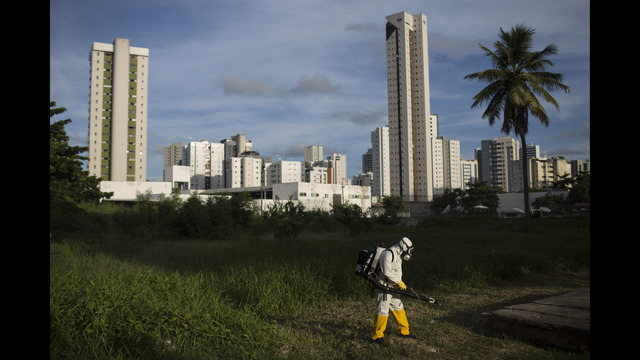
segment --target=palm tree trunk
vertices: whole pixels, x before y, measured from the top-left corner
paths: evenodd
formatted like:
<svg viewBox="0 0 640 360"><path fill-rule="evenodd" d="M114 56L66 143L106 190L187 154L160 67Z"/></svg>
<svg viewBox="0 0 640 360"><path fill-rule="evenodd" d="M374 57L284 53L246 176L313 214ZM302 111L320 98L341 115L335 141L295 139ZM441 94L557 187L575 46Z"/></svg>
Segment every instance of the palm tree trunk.
<svg viewBox="0 0 640 360"><path fill-rule="evenodd" d="M530 224L531 214L530 206L529 201L529 186L528 169L527 150L526 146L525 135L521 133L520 137L522 142L523 155L521 160L522 162L522 171L524 192L524 196L525 226L528 228Z"/></svg>

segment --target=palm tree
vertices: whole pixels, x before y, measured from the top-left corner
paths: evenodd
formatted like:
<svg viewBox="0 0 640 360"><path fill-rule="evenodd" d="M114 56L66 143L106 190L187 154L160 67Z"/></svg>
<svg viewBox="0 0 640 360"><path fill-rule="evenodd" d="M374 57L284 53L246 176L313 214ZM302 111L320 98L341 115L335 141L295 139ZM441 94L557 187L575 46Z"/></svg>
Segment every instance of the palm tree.
<svg viewBox="0 0 640 360"><path fill-rule="evenodd" d="M547 65L554 66L546 57L556 54L559 48L554 44L547 45L542 51L531 51L533 34L535 30L518 24L507 33L500 27L499 40L494 43L495 52L480 44L479 45L490 59L495 68L467 75L463 78L489 84L473 97L474 101L471 108L487 103L487 107L481 118L487 118L491 127L497 118L502 116L503 122L501 131L508 135L512 130L515 135L520 137L523 149L522 165L524 189L525 215L525 224L529 225L530 217L528 167L525 136L528 132L529 121L529 114L536 116L545 127L550 123L545 109L538 100L539 96L559 109L557 101L551 96L547 90L563 90L568 93L570 88L562 83L562 74L546 72Z"/></svg>

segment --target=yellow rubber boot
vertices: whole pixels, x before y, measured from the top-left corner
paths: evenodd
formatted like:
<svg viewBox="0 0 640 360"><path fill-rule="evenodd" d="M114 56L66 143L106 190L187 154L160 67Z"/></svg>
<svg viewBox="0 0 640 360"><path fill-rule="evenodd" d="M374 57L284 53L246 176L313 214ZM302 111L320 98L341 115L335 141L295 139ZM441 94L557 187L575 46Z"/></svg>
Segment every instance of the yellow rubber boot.
<svg viewBox="0 0 640 360"><path fill-rule="evenodd" d="M386 316L376 315L375 322L375 326L374 333L372 339L375 340L384 336L384 331L385 331L388 319L388 316Z"/></svg>
<svg viewBox="0 0 640 360"><path fill-rule="evenodd" d="M403 309L396 311L392 311L392 313L397 323L399 329L402 335L406 335L405 336L410 334L408 321L406 315L406 313L404 309Z"/></svg>

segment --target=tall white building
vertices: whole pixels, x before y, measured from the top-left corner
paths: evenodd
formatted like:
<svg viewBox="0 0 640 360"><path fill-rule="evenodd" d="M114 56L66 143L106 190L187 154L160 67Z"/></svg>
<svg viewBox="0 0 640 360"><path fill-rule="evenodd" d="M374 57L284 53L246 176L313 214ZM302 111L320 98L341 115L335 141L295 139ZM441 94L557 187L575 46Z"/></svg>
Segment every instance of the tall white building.
<svg viewBox="0 0 640 360"><path fill-rule="evenodd" d="M369 148L366 153L362 155L362 172L372 172L373 167L372 160L373 162L372 148Z"/></svg>
<svg viewBox="0 0 640 360"><path fill-rule="evenodd" d="M349 180L347 176L347 156L342 154L337 153L333 153L326 159L329 161L330 173L330 179L332 184L342 184L347 183L348 185Z"/></svg>
<svg viewBox="0 0 640 360"><path fill-rule="evenodd" d="M389 134L390 150L390 169L391 195L401 196L406 201L426 202L433 200L433 169L431 149L430 99L429 90L427 24L427 20L424 14L412 15L404 12L386 16L386 38Z"/></svg>
<svg viewBox="0 0 640 360"><path fill-rule="evenodd" d="M469 189L468 183L475 183L479 181L478 163L477 160L462 160L462 158L460 162L462 185L462 189L465 190Z"/></svg>
<svg viewBox="0 0 640 360"><path fill-rule="evenodd" d="M221 142L225 144L225 153L227 158L240 156L244 153L253 151L252 142L251 140L248 140L244 134L238 134L230 138L232 139L226 139Z"/></svg>
<svg viewBox="0 0 640 360"><path fill-rule="evenodd" d="M89 175L95 176L108 181L146 181L147 161L148 67L149 49L130 46L130 39L116 38L112 44L93 42L90 54L90 72L88 168Z"/></svg>
<svg viewBox="0 0 640 360"><path fill-rule="evenodd" d="M322 161L324 157L323 156L323 146L319 145L312 145L304 148L304 161L312 164L318 161Z"/></svg>
<svg viewBox="0 0 640 360"><path fill-rule="evenodd" d="M511 172L512 162L520 159L519 154L520 145L518 141L511 137L501 137L488 140L481 140L482 151L481 166L482 180L497 190L501 190L505 192L511 192L514 185L511 181Z"/></svg>
<svg viewBox="0 0 640 360"><path fill-rule="evenodd" d="M172 143L168 146L163 146L163 168L175 165L182 165L183 156L183 152L186 144L181 142L175 142L177 143Z"/></svg>
<svg viewBox="0 0 640 360"><path fill-rule="evenodd" d="M460 142L457 140L448 140L445 136L441 136L433 140L434 186L434 195L442 195L445 189L462 189L462 180L460 172L461 168L460 163Z"/></svg>
<svg viewBox="0 0 640 360"><path fill-rule="evenodd" d="M540 146L538 145L534 145L533 143L529 143L526 148L527 152L527 158L540 158ZM523 149L522 146L519 150L519 155L521 159L523 156Z"/></svg>
<svg viewBox="0 0 640 360"><path fill-rule="evenodd" d="M434 114L436 115L429 115L429 125L431 133L431 139L436 139L439 135L439 118L438 114Z"/></svg>
<svg viewBox="0 0 640 360"><path fill-rule="evenodd" d="M252 157L259 157L259 154L253 151L252 141L247 139L245 135L240 133L228 139L225 139L220 142L223 146L224 150L224 161L223 165L224 173L222 188L232 188L243 187L238 184L243 184L247 180L244 176L243 167L242 169L243 164L248 164L246 161L232 160L232 158L238 158L247 156Z"/></svg>
<svg viewBox="0 0 640 360"><path fill-rule="evenodd" d="M372 154L372 178L371 195L382 197L391 195L389 173L390 169L389 164L389 126L382 126L371 132Z"/></svg>
<svg viewBox="0 0 640 360"><path fill-rule="evenodd" d="M225 149L224 144L220 143L210 143L210 188L215 189L224 188L226 184L225 183Z"/></svg>
<svg viewBox="0 0 640 360"><path fill-rule="evenodd" d="M199 142L191 142L184 147L182 163L190 168L190 188L200 190L225 188L224 148L224 144L218 143L211 143L205 139Z"/></svg>
<svg viewBox="0 0 640 360"><path fill-rule="evenodd" d="M560 181L563 177L572 176L571 167L571 162L566 160L563 156L555 156L550 158L527 158L529 168L528 173L529 178L528 181L530 189L545 189L552 188L555 182ZM511 177L513 184L511 187L511 192L519 192L524 190L524 183L522 180L522 161L513 161L511 169L512 170Z"/></svg>
<svg viewBox="0 0 640 360"><path fill-rule="evenodd" d="M262 159L258 157L248 156L244 156L240 157L231 157L225 162L227 166L226 169L226 175L227 179L226 186L228 188L256 187L261 186L261 181L263 176L262 171Z"/></svg>
<svg viewBox="0 0 640 360"><path fill-rule="evenodd" d="M267 185L288 183L293 182L303 182L305 177L305 171L304 162L300 161L291 161L279 160L271 164L268 168L268 178Z"/></svg>

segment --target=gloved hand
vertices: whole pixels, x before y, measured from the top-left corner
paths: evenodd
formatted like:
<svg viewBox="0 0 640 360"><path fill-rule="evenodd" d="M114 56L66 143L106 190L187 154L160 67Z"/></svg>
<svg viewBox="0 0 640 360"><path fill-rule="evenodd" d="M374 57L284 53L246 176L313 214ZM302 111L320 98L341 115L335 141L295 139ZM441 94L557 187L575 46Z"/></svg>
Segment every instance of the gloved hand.
<svg viewBox="0 0 640 360"><path fill-rule="evenodd" d="M400 289L400 290L405 291L406 291L407 288L403 281L401 281L397 284Z"/></svg>

